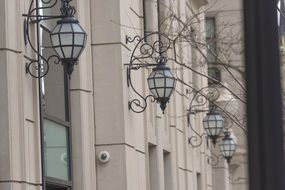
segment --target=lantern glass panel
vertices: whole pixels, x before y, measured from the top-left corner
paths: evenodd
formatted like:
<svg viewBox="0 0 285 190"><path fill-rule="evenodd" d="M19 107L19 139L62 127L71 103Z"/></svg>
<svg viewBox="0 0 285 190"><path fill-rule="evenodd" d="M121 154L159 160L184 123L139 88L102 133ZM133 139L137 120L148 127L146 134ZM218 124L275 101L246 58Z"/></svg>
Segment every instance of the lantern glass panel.
<svg viewBox="0 0 285 190"><path fill-rule="evenodd" d="M209 127L208 122L203 122L203 126L205 130L209 129Z"/></svg>
<svg viewBox="0 0 285 190"><path fill-rule="evenodd" d="M159 97L164 97L164 90L165 92L164 88L159 88L158 90L157 88L158 96Z"/></svg>
<svg viewBox="0 0 285 190"><path fill-rule="evenodd" d="M63 32L72 32L71 24L62 24L62 27L60 31Z"/></svg>
<svg viewBox="0 0 285 190"><path fill-rule="evenodd" d="M82 47L74 47L73 54L73 58L77 58L80 54L81 53Z"/></svg>
<svg viewBox="0 0 285 190"><path fill-rule="evenodd" d="M154 77L156 73L154 70L149 76L149 78L154 78Z"/></svg>
<svg viewBox="0 0 285 190"><path fill-rule="evenodd" d="M76 32L82 33L83 31L84 30L80 27L81 26L77 24L73 24L72 27L73 27L73 31Z"/></svg>
<svg viewBox="0 0 285 190"><path fill-rule="evenodd" d="M208 121L215 121L216 120L216 116L214 114L210 114L212 115L209 115Z"/></svg>
<svg viewBox="0 0 285 190"><path fill-rule="evenodd" d="M74 44L76 45L80 45L84 44L84 34L74 34Z"/></svg>
<svg viewBox="0 0 285 190"><path fill-rule="evenodd" d="M65 58L71 58L72 56L72 47L63 47L63 50Z"/></svg>
<svg viewBox="0 0 285 190"><path fill-rule="evenodd" d="M59 39L58 35L52 35L51 38L54 46L59 46L60 45L59 40Z"/></svg>
<svg viewBox="0 0 285 190"><path fill-rule="evenodd" d="M224 121L222 120L217 120L217 127L222 128L224 123Z"/></svg>
<svg viewBox="0 0 285 190"><path fill-rule="evenodd" d="M58 48L55 48L56 53L58 54L60 58L63 58L64 57L62 53L62 51L60 47L56 47Z"/></svg>
<svg viewBox="0 0 285 190"><path fill-rule="evenodd" d="M149 80L148 82L149 88L154 88L154 80Z"/></svg>
<svg viewBox="0 0 285 190"><path fill-rule="evenodd" d="M167 88L165 92L165 96L168 97L171 95L172 91L172 89L171 88Z"/></svg>
<svg viewBox="0 0 285 190"><path fill-rule="evenodd" d="M54 33L58 33L60 29L61 25L56 25L56 26L52 32Z"/></svg>
<svg viewBox="0 0 285 190"><path fill-rule="evenodd" d="M156 78L155 81L156 88L157 87L164 87L164 78ZM157 75L156 77L161 77L158 75Z"/></svg>
<svg viewBox="0 0 285 190"><path fill-rule="evenodd" d="M173 83L173 79L169 78L166 78L166 87L170 87L174 86Z"/></svg>
<svg viewBox="0 0 285 190"><path fill-rule="evenodd" d="M165 76L170 77L168 78L173 78L173 76L171 72L169 71L171 70L165 70L164 75Z"/></svg>
<svg viewBox="0 0 285 190"><path fill-rule="evenodd" d="M67 33L62 33L64 34L60 34L61 45L72 45L73 43L73 34Z"/></svg>
<svg viewBox="0 0 285 190"><path fill-rule="evenodd" d="M217 136L219 133L218 134L218 129L216 128L210 128L209 130L211 135L213 136Z"/></svg>
<svg viewBox="0 0 285 190"><path fill-rule="evenodd" d="M155 97L156 99L158 96L157 91L154 89L151 90L152 93Z"/></svg>

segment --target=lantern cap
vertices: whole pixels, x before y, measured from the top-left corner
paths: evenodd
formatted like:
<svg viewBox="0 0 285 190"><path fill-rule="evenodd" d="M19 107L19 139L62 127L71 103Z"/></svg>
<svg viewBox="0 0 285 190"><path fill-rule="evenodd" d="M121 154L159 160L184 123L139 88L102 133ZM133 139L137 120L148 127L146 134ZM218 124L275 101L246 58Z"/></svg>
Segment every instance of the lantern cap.
<svg viewBox="0 0 285 190"><path fill-rule="evenodd" d="M79 23L79 21L73 16L67 16L65 17L64 17L61 19L57 21L57 24L74 23Z"/></svg>
<svg viewBox="0 0 285 190"><path fill-rule="evenodd" d="M231 138L231 133L229 131L225 131L224 133L224 137L223 140L233 140L232 136Z"/></svg>
<svg viewBox="0 0 285 190"><path fill-rule="evenodd" d="M158 64L154 69L153 67L153 71L158 71L165 70L169 70L171 69L164 64Z"/></svg>
<svg viewBox="0 0 285 190"><path fill-rule="evenodd" d="M205 115L220 115L220 113L216 111L212 110Z"/></svg>

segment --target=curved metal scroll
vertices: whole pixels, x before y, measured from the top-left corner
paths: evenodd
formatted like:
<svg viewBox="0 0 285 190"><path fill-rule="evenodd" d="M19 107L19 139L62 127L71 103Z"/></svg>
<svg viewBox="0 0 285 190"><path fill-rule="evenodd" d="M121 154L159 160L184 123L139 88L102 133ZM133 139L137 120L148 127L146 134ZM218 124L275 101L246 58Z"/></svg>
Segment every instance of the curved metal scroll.
<svg viewBox="0 0 285 190"><path fill-rule="evenodd" d="M208 158L208 163L212 166L217 166L222 158L223 159L225 158L221 155L222 154L218 155L215 153L210 149L211 154Z"/></svg>
<svg viewBox="0 0 285 190"><path fill-rule="evenodd" d="M48 9L55 7L59 0L41 0L42 6L38 6L38 2L34 0L31 0L27 14L23 14L24 17L26 17L24 21L24 38L25 44L29 44L33 52L37 54L37 59L31 59L25 56L26 59L31 62L26 63L26 73L29 73L32 77L36 78L40 78L45 77L49 70L49 64L52 63L56 64L60 63L60 57L55 54L47 58L43 56L39 49L39 47L35 47L31 39L30 32L30 24L33 23L37 24L37 27L39 27L39 23L44 20L57 19L62 18L66 16L73 16L76 12L75 8L68 3L72 0L61 0L62 6L60 10L62 15L54 15L56 16L48 15L42 15L38 13L43 10ZM39 32L37 29L37 43L39 43ZM49 30L45 28L46 31L50 32Z"/></svg>
<svg viewBox="0 0 285 190"><path fill-rule="evenodd" d="M133 50L128 64L127 64L127 83L129 88L130 86L138 97L130 101L129 102L129 109L136 113L140 113L144 112L147 106L147 99L150 99L151 103L155 101L155 97L152 95L148 95L145 97L135 88L132 82L132 72L140 69L141 68L156 67L158 63L162 58L166 63L167 59L162 55L165 53L173 46L173 41L166 36L157 32L152 32L154 33L150 33L143 37L138 36L132 37L126 36L126 44L131 43L135 46Z"/></svg>
<svg viewBox="0 0 285 190"><path fill-rule="evenodd" d="M187 123L189 128L193 131L194 135L190 137L189 138L189 144L190 144L194 147L199 147L203 142L203 137L208 135L206 134L208 133L203 133L201 134L195 129L191 123L191 115L202 112L206 112L210 110L207 110L203 109L207 104L208 103L212 103L218 100L218 99L220 95L219 91L217 87L211 87L207 86L205 87L195 91L193 88L192 94L193 92L193 97L190 103L187 115Z"/></svg>

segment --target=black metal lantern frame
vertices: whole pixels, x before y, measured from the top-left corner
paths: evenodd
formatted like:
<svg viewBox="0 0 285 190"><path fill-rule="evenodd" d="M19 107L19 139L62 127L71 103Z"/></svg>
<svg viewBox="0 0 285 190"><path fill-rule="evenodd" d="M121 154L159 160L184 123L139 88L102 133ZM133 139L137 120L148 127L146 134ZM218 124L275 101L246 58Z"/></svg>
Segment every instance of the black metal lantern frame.
<svg viewBox="0 0 285 190"><path fill-rule="evenodd" d="M126 35L126 44L134 44L134 48L133 50L128 64L124 64L127 66L127 84L134 92L138 97L128 102L129 111L130 110L136 113L140 113L144 112L147 107L147 101L149 98L151 102L157 101L160 105L161 109L164 111L166 104L169 100L170 95L173 93L175 86L176 79L172 75L169 68L166 65L167 59L165 55L169 49L175 49L175 41L172 40L165 35L161 34L158 32L154 32L146 35L144 37L136 36L132 38ZM144 97L134 86L132 80L132 72L142 68L154 68L152 73L148 79L148 84L155 84L152 86L150 86L150 91L153 93ZM156 79L164 79L164 85L160 86L156 85L155 82ZM168 79L173 81L172 85L167 86ZM158 91L163 90L163 95L160 95ZM170 73L169 75L166 73Z"/></svg>
<svg viewBox="0 0 285 190"><path fill-rule="evenodd" d="M32 59L26 56L24 57L31 62L26 63L26 73L28 73L33 77L38 78L42 78L48 73L49 69L49 64L52 63L57 64L61 62L65 66L67 74L71 75L74 66L77 62L78 58L82 52L85 46L86 40L86 33L78 23L80 23L73 17L76 13L76 9L70 5L70 0L60 0L61 2L60 15L43 15L39 13L47 9L50 9L56 6L59 0L43 0L39 1L35 0L31 0L29 8L28 13L22 15L25 17L24 24L24 37L25 45L29 44L33 52L35 52L37 55L36 59ZM52 47L56 53L46 58L42 54L40 50L39 40L40 38L40 27L41 27L51 34ZM41 25L41 21L50 20L53 19L61 19L57 23L58 31L55 31L56 27L52 32L48 29ZM30 24L36 24L36 30L37 46L34 45L31 39L30 32ZM63 25L70 25L70 31L63 31ZM70 43L64 43L63 36L60 35L70 36L70 38L65 40L70 41ZM67 57L64 50L66 47L70 52L68 58ZM81 35L82 39L81 43L77 43L78 40L77 35ZM57 39L58 44L53 44L53 39ZM42 6L38 6L41 3Z"/></svg>

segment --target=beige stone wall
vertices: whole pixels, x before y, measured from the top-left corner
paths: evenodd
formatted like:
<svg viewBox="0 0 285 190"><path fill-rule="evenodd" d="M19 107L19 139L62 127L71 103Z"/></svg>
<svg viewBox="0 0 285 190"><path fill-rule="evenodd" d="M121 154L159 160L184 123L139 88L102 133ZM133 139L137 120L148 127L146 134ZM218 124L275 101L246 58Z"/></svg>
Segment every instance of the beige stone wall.
<svg viewBox="0 0 285 190"><path fill-rule="evenodd" d="M23 31L23 21L22 14L28 5L28 1L19 1L14 0L10 1L0 1L1 17L0 22L1 26L0 47L0 67L1 72L0 89L0 118L1 116L0 127L0 189L32 189L40 189L41 178L40 167L40 146L38 122L38 103L37 99L38 91L36 81L32 79L25 74L25 61L23 54L30 55L30 50L25 48L23 38L23 34L18 31Z"/></svg>
<svg viewBox="0 0 285 190"><path fill-rule="evenodd" d="M209 153L205 144L198 148L194 148L188 144L188 131L185 114L189 102L182 97L178 93L174 93L164 115L157 104L148 102L148 107L144 113L136 114L128 110L128 102L136 97L132 90L127 87L126 68L124 64L128 63L133 46L125 44L125 36L143 35L142 5L141 1L133 0L76 0L72 3L76 6L78 19L88 34L88 38L85 50L72 75L71 84L72 142L73 176L74 189L87 190L176 190L212 190L212 170L208 162ZM23 19L22 14L27 12L30 0L2 0L0 4L0 29L1 33L0 40L0 160L0 189L11 190L41 190L41 173L39 119L38 85L36 80L25 73L26 56L33 58L35 54L23 43ZM136 72L132 79L137 89L141 90L144 95L148 94L146 79L151 70L142 69ZM172 5L179 15L185 18L189 11L186 0L178 1L165 1L165 5ZM194 77L198 87L207 85L207 80L188 72L182 72L178 67L178 75L192 82ZM98 156L101 151L108 151L111 157L109 163L103 164L98 161ZM179 51L185 51L183 60L191 60L194 54L191 48L185 49L181 46ZM197 114L193 120L199 130L202 130L201 121L204 114ZM206 2L200 0L188 2L195 11ZM204 26L202 14L197 28L202 31ZM177 91L186 92L185 86L177 83ZM157 23L155 17L152 22Z"/></svg>
<svg viewBox="0 0 285 190"><path fill-rule="evenodd" d="M123 190L128 189L161 189L175 189L179 190L188 189L197 189L197 173L201 174L201 185L200 189L212 189L211 174L211 167L207 164L206 149L204 146L197 149L192 148L188 143L188 134L185 117L179 117L186 113L186 108L187 102L178 94L173 95L164 116L158 105L150 102L145 112L141 114L136 114L128 110L128 101L136 97L131 88L127 88L126 77L126 68L125 63L128 63L130 54L133 47L124 43L126 35L132 36L137 35L143 35L142 27L142 6L141 2L135 1L106 1L104 2L97 0L94 4L93 22L94 26L94 34L92 39L94 68L94 89L96 136L96 152L98 156L100 151L106 150L110 152L111 158L107 164L101 164L97 162L97 177L98 189L110 190L114 188ZM146 79L150 71L142 69L131 76L135 87L145 95L149 94L146 83ZM172 4L182 17L186 15L187 7L184 1L177 1ZM182 84L177 84L177 90L184 93L186 89ZM189 79L188 74L182 72L178 74ZM197 124L201 126L202 115L197 120ZM198 85L205 85L206 81L201 79ZM157 25L154 12L153 25L153 27ZM185 57L185 59L191 59L191 54L187 53L189 57ZM105 12L107 7L109 11L108 15ZM164 5L170 4L167 0ZM202 21L200 27L204 27ZM150 8L155 10L155 7Z"/></svg>

